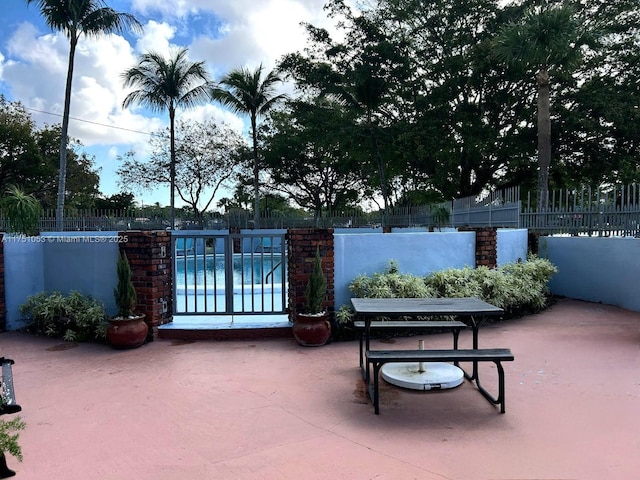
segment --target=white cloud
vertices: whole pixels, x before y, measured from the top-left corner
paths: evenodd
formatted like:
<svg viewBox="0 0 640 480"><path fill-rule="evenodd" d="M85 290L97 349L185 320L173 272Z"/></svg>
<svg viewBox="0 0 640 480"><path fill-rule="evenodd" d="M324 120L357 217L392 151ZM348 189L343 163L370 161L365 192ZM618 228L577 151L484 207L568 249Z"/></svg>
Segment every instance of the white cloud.
<svg viewBox="0 0 640 480"><path fill-rule="evenodd" d="M138 53L153 52L163 53L169 51L171 44L171 40L175 35L176 31L176 27L172 26L165 22L161 23L151 20L145 25L143 33L137 41L135 49Z"/></svg>

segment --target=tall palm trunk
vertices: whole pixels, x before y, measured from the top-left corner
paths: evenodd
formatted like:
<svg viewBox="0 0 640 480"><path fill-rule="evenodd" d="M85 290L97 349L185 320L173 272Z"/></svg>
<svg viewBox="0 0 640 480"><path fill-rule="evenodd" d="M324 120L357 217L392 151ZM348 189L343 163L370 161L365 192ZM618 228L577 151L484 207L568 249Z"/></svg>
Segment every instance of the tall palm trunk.
<svg viewBox="0 0 640 480"><path fill-rule="evenodd" d="M67 152L67 143L72 85L75 52L78 40L73 34L70 40L70 48L68 60L68 69L66 83L62 124L60 140L60 154L59 175L56 214L56 231L64 231L64 208L66 188Z"/></svg>
<svg viewBox="0 0 640 480"><path fill-rule="evenodd" d="M538 174L538 208L544 210L548 208L548 194L549 172L551 157L551 130L550 107L550 77L547 69L543 68L537 73L536 78L538 89L537 109L538 111L538 165L539 169Z"/></svg>
<svg viewBox="0 0 640 480"><path fill-rule="evenodd" d="M378 138L375 132L372 127L371 133L372 137L376 161L378 167L381 185L381 192L383 199L383 205L382 226L386 226L387 222L389 204L388 197L388 193L386 177L385 170L379 143Z"/></svg>
<svg viewBox="0 0 640 480"><path fill-rule="evenodd" d="M253 113L251 116L252 137L253 145L253 177L254 195L254 229L260 229L259 192L259 168L258 161L257 138L257 116Z"/></svg>
<svg viewBox="0 0 640 480"><path fill-rule="evenodd" d="M171 225L171 230L175 230L175 181L176 171L175 164L176 160L175 147L175 108L172 103L169 107L170 125L170 203Z"/></svg>

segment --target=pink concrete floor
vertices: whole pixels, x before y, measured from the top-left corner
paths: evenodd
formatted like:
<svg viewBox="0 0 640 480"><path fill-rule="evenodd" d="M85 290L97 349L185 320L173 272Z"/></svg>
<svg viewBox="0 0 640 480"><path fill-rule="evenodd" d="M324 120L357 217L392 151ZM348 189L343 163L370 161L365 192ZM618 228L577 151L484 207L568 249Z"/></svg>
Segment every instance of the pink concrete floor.
<svg viewBox="0 0 640 480"><path fill-rule="evenodd" d="M289 339L180 342L163 339L131 351L115 351L99 344L64 345L58 341L13 333L0 334L0 354L14 359L15 390L27 428L20 436L25 461L7 457L19 480L318 479L496 479L640 479L640 314L609 306L562 299L544 313L481 328L480 347L511 347L516 361L506 363L506 414L502 415L468 381L453 391L416 392L385 385L381 394L381 413L378 417L364 395L357 362L357 342L334 343L320 348L304 348ZM450 348L450 333L426 336L427 347ZM416 347L417 337L384 341L384 348ZM495 387L495 366L481 365L485 387ZM463 332L462 345L469 346L470 332Z"/></svg>

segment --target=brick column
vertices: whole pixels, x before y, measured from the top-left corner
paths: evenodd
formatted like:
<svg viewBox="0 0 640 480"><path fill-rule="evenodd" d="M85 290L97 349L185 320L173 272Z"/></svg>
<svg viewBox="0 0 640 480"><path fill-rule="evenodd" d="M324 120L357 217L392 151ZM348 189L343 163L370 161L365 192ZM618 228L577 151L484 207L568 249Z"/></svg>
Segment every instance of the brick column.
<svg viewBox="0 0 640 480"><path fill-rule="evenodd" d="M472 231L476 233L475 249L476 267L481 266L485 266L489 268L496 268L497 264L497 229L494 227L479 227L475 228L469 227L460 227L458 231Z"/></svg>
<svg viewBox="0 0 640 480"><path fill-rule="evenodd" d="M333 229L322 229L310 228L308 229L290 229L287 233L288 257L288 268L289 288L288 292L289 304L289 320L293 321L297 312L303 309L305 301L305 292L308 280L313 268L317 246L319 246L323 270L327 280L327 297L324 304L328 312L334 312L334 248Z"/></svg>
<svg viewBox="0 0 640 480"><path fill-rule="evenodd" d="M0 331L6 331L6 309L5 286L4 251L3 234L0 232Z"/></svg>
<svg viewBox="0 0 640 480"><path fill-rule="evenodd" d="M125 252L128 258L132 273L132 280L136 291L138 302L138 311L146 316L145 320L150 325L150 334L156 339L158 326L172 321L173 298L172 279L171 233L163 231L129 231L119 233L129 241L120 244L121 251Z"/></svg>

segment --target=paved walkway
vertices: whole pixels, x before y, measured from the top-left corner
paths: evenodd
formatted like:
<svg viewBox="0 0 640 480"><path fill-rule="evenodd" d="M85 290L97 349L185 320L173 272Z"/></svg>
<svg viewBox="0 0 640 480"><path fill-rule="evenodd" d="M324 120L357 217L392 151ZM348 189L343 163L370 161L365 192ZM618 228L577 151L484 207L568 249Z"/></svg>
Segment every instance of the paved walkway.
<svg viewBox="0 0 640 480"><path fill-rule="evenodd" d="M381 413L378 417L364 395L357 363L357 342L339 342L319 348L302 348L290 339L238 341L157 341L132 351L115 351L103 345L66 345L54 340L13 333L0 334L0 355L13 358L16 394L28 426L20 438L25 462L7 457L19 480L99 480L388 479L488 479L637 479L640 468L640 313L580 301L562 300L542 314L491 325L480 330L480 347L510 347L516 360L506 363L506 414L501 415L467 382L454 390L439 392L412 392L385 385L381 394ZM426 336L427 347L450 348L449 333ZM384 348L416 346L416 337L386 341ZM484 384L493 388L492 366L483 364ZM462 346L470 342L470 332L462 333Z"/></svg>

